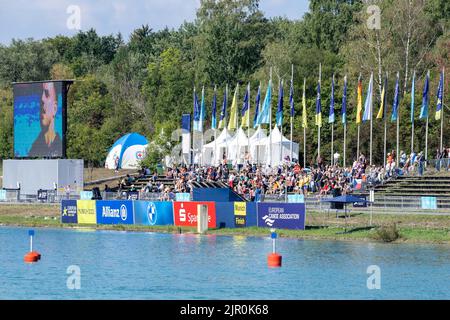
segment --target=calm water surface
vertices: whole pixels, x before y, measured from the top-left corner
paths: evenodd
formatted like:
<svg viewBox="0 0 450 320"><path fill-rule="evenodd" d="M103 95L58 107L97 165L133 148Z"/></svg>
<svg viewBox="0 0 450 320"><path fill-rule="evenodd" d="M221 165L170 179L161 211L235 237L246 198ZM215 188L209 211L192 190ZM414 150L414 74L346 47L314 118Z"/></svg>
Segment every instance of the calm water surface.
<svg viewBox="0 0 450 320"><path fill-rule="evenodd" d="M384 244L323 241L278 240L277 249L283 256L283 268L274 270L267 267L267 255L271 250L271 240L267 238L228 237L80 230L36 229L34 248L42 254L42 260L35 265L24 264L23 257L29 248L28 229L3 227L0 230L0 299L232 299L446 299L450 299L450 245ZM378 265L381 271L381 290L371 290L367 289L367 268L372 265ZM72 265L80 266L81 274L81 290L70 290L67 286L67 268Z"/></svg>

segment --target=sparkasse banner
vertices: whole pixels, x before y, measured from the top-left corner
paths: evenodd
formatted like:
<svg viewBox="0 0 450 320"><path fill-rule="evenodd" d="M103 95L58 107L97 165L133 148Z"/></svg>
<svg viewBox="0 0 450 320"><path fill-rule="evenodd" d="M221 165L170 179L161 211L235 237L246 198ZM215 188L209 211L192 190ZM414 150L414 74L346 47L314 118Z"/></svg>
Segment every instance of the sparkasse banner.
<svg viewBox="0 0 450 320"><path fill-rule="evenodd" d="M198 210L197 209L199 204L204 204L208 206L208 228L216 228L216 219L215 202L174 202L174 221L176 226L195 227L197 226L197 214Z"/></svg>

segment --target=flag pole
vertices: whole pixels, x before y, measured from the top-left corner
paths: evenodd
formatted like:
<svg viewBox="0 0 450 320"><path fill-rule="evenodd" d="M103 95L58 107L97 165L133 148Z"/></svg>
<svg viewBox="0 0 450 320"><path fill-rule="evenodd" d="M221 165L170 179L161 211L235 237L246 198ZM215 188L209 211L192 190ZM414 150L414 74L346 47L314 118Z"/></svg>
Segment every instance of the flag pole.
<svg viewBox="0 0 450 320"><path fill-rule="evenodd" d="M214 114L215 120L214 137L214 156L213 163L214 167L216 165L217 153L217 116L217 85L215 85L214 90L214 94L216 98L216 114Z"/></svg>
<svg viewBox="0 0 450 320"><path fill-rule="evenodd" d="M413 75L413 79L414 87L412 87L411 94L411 118L412 122L411 131L411 155L414 151L414 127L415 123L414 114L414 106L415 100L414 102L415 96L414 98L415 92L415 75L416 73L414 69Z"/></svg>
<svg viewBox="0 0 450 320"><path fill-rule="evenodd" d="M334 165L334 134L334 120L331 124L332 131L331 142L331 158L330 158L332 166ZM333 73L333 86L334 84L335 76Z"/></svg>
<svg viewBox="0 0 450 320"><path fill-rule="evenodd" d="M235 119L235 123L234 125L236 129L236 133L235 133L237 140L237 146L236 159L236 163L239 170L240 151L239 136L240 129L238 121L238 112L236 109L235 114L236 114ZM237 85L235 94L236 98L236 108L238 108L238 104L239 88L239 82Z"/></svg>
<svg viewBox="0 0 450 320"><path fill-rule="evenodd" d="M372 155L373 139L373 101L371 101L372 103L369 105L370 109L370 164L372 167ZM373 91L373 71L371 76L372 84L372 91ZM371 92L370 91L371 96L373 93L374 92ZM371 97L372 100L372 96Z"/></svg>
<svg viewBox="0 0 450 320"><path fill-rule="evenodd" d="M246 117L248 117L247 136L247 142L248 140L247 147L247 152L249 156L249 158L251 157L250 150L250 118L251 100L251 93L250 88L251 90L250 83L249 81L248 86L248 101L249 107L247 112L248 112ZM245 158L244 161L245 163Z"/></svg>
<svg viewBox="0 0 450 320"><path fill-rule="evenodd" d="M228 159L229 151L228 142L228 138L226 138L226 152L227 166L228 164ZM228 82L226 85L226 104L225 110L227 109L228 105ZM225 112L224 119L224 129L228 131L227 126L227 116L226 118L227 112Z"/></svg>
<svg viewBox="0 0 450 320"><path fill-rule="evenodd" d="M280 160L279 165L281 165L283 163L282 148L283 129L283 121L281 121L280 130ZM282 81L278 83L281 85L281 89L283 86L283 80L280 80ZM280 89L279 87L279 92L281 92ZM282 101L281 103L283 103ZM284 99L284 96L283 97Z"/></svg>
<svg viewBox="0 0 450 320"><path fill-rule="evenodd" d="M269 163L268 163L270 167L272 164L272 113L271 100L269 103ZM270 69L270 77L269 86L273 85L272 84L272 66Z"/></svg>
<svg viewBox="0 0 450 320"><path fill-rule="evenodd" d="M321 133L321 126L319 123L318 128L318 158L320 158L320 151L321 141L320 137ZM321 85L321 62L319 65L319 85Z"/></svg>
<svg viewBox="0 0 450 320"><path fill-rule="evenodd" d="M359 113L358 106L357 107L357 121L359 121L357 129L357 154L356 158L358 159L360 154L360 125L361 125L360 121L361 121ZM360 72L358 83L358 91L359 89L359 83L361 80L361 74ZM359 100L358 103L359 105Z"/></svg>
<svg viewBox="0 0 450 320"><path fill-rule="evenodd" d="M387 106L385 102L386 102L387 92L387 85L385 85L384 92L384 97L383 105L384 111L383 109L384 123L384 160L383 165L384 163L384 168L386 168L387 154L387 111L386 113ZM386 77L385 84L389 83L388 82L388 72L386 72Z"/></svg>
<svg viewBox="0 0 450 320"><path fill-rule="evenodd" d="M201 139L200 156L200 166L202 166L204 165L203 148L204 142L203 125L203 119L204 115L202 111L203 111L203 104L205 103L204 98L204 86L203 84L202 91L202 99L201 114L201 118L200 120L202 124L201 129L202 129L201 134Z"/></svg>
<svg viewBox="0 0 450 320"><path fill-rule="evenodd" d="M425 141L425 158L426 162L428 159L428 137L429 119L429 106L427 106L427 110L426 125L426 131L425 136L426 134ZM428 69L427 76L429 80L430 72ZM427 162L426 163L425 161L425 167L427 164ZM428 96L428 91L427 94Z"/></svg>
<svg viewBox="0 0 450 320"><path fill-rule="evenodd" d="M441 128L440 145L440 152L442 152L443 148L443 140L444 118L444 97L445 79L445 67L443 67L442 70L443 85L442 86L442 98L441 105L442 103L441 112Z"/></svg>
<svg viewBox="0 0 450 320"><path fill-rule="evenodd" d="M307 164L306 161L306 125L307 124L303 123L303 115L302 113L302 117L303 131L303 135L304 137L303 142L304 160L304 167L305 169ZM303 95L303 97L305 97L306 85L306 78L304 78ZM306 105L306 100L305 103Z"/></svg>
<svg viewBox="0 0 450 320"><path fill-rule="evenodd" d="M347 124L345 121L344 126L344 142L343 149L344 147L343 152L343 166L345 169L346 165L346 140L347 128Z"/></svg>
<svg viewBox="0 0 450 320"><path fill-rule="evenodd" d="M290 157L291 163L293 160L293 115L291 110L290 125ZM292 64L291 82L291 85L293 88L294 84L294 65ZM294 100L294 97L293 98Z"/></svg>
<svg viewBox="0 0 450 320"><path fill-rule="evenodd" d="M399 151L399 127L400 109L400 104L398 101L397 110L397 128L396 147L396 165L399 166L399 156L400 158ZM399 79L399 71L397 74L397 79Z"/></svg>

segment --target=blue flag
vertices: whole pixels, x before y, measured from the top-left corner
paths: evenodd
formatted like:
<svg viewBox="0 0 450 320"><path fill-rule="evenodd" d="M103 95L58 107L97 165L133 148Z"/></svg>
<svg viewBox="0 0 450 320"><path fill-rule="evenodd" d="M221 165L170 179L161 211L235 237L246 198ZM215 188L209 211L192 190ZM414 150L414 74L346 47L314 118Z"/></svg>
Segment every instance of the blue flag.
<svg viewBox="0 0 450 320"><path fill-rule="evenodd" d="M437 104L436 111L435 120L441 120L443 107L443 100L444 80L444 70L441 71L439 85L437 95Z"/></svg>
<svg viewBox="0 0 450 320"><path fill-rule="evenodd" d="M217 129L217 120L216 116L217 108L217 90L215 86L214 91L214 93L212 105L212 115L211 128L213 129Z"/></svg>
<svg viewBox="0 0 450 320"><path fill-rule="evenodd" d="M335 96L334 98L335 92L335 87L334 76L333 74L331 93L330 104L329 121L327 122L332 123L336 122L335 121Z"/></svg>
<svg viewBox="0 0 450 320"><path fill-rule="evenodd" d="M291 81L290 94L290 100L289 98L290 104L290 113L291 117L294 117L295 115L295 110L294 93L294 86L293 81Z"/></svg>
<svg viewBox="0 0 450 320"><path fill-rule="evenodd" d="M423 92L422 100L422 104L420 116L420 119L424 119L428 118L428 114L429 96L429 71L428 71L425 82Z"/></svg>
<svg viewBox="0 0 450 320"><path fill-rule="evenodd" d="M397 121L398 117L399 96L399 73L397 73L397 77L394 96L393 108L392 112L391 121Z"/></svg>
<svg viewBox="0 0 450 320"><path fill-rule="evenodd" d="M413 125L414 121L415 103L415 77L416 75L414 71L412 82L411 95L411 122Z"/></svg>
<svg viewBox="0 0 450 320"><path fill-rule="evenodd" d="M269 83L266 94L263 104L261 112L258 114L257 123L258 125L265 124L269 124L270 122L271 104L272 88L272 84L270 80Z"/></svg>
<svg viewBox="0 0 450 320"><path fill-rule="evenodd" d="M283 104L284 96L283 81L282 79L279 90L278 102L278 106L276 116L276 122L277 126L282 126L283 122Z"/></svg>
<svg viewBox="0 0 450 320"><path fill-rule="evenodd" d="M258 126L257 120L258 118L260 108L261 90L261 84L258 88L258 92L256 97L255 106L254 126L255 130Z"/></svg>
<svg viewBox="0 0 450 320"><path fill-rule="evenodd" d="M196 131L201 131L200 128L200 120L201 113L200 106L198 100L197 94L194 88L194 116L193 114L194 121L193 130Z"/></svg>
<svg viewBox="0 0 450 320"><path fill-rule="evenodd" d="M341 117L342 115L342 124L346 124L347 123L346 119L347 105L347 76L345 76L344 81L344 88L342 102Z"/></svg>
<svg viewBox="0 0 450 320"><path fill-rule="evenodd" d="M315 116L316 122L316 126L321 127L322 127L322 116L321 97L321 89L320 80L318 83L317 89L316 108L316 112Z"/></svg>

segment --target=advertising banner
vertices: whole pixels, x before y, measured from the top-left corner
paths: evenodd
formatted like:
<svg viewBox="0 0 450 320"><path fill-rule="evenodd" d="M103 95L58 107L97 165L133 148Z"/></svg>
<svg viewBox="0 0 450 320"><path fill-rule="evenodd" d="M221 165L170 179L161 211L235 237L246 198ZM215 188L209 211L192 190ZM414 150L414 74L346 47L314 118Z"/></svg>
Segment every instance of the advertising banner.
<svg viewBox="0 0 450 320"><path fill-rule="evenodd" d="M296 229L305 230L305 204L283 203L258 203L257 211L258 217L258 227L264 227L286 229Z"/></svg>
<svg viewBox="0 0 450 320"><path fill-rule="evenodd" d="M77 203L77 212L78 224L97 224L96 213L96 201L90 200L78 200Z"/></svg>
<svg viewBox="0 0 450 320"><path fill-rule="evenodd" d="M78 223L77 214L77 201L75 200L62 200L61 205L61 223L66 224L76 224Z"/></svg>
<svg viewBox="0 0 450 320"><path fill-rule="evenodd" d="M124 200L125 201L115 201L96 201L96 209L97 223L100 224L110 225L125 224L134 224L133 204L132 201Z"/></svg>
<svg viewBox="0 0 450 320"><path fill-rule="evenodd" d="M80 191L80 199L83 200L91 200L93 196L93 192L91 191Z"/></svg>
<svg viewBox="0 0 450 320"><path fill-rule="evenodd" d="M183 202L190 201L190 193L176 193L176 201Z"/></svg>
<svg viewBox="0 0 450 320"><path fill-rule="evenodd" d="M234 205L235 226L237 228L245 228L246 226L246 217L247 203L245 202L235 202Z"/></svg>
<svg viewBox="0 0 450 320"><path fill-rule="evenodd" d="M437 208L437 201L436 197L421 197L421 208L427 210L436 210Z"/></svg>
<svg viewBox="0 0 450 320"><path fill-rule="evenodd" d="M233 202L215 202L216 220L216 227L221 229L224 228L235 228L235 219L234 212L235 208Z"/></svg>
<svg viewBox="0 0 450 320"><path fill-rule="evenodd" d="M296 194L292 195L288 195L288 202L291 203L305 203L305 200L304 195Z"/></svg>
<svg viewBox="0 0 450 320"><path fill-rule="evenodd" d="M169 225L174 225L173 212L173 206L172 202L158 202L138 201L134 201L133 204L134 208L135 220L135 224L140 225L160 226Z"/></svg>
<svg viewBox="0 0 450 320"><path fill-rule="evenodd" d="M216 228L216 210L214 202L174 202L174 221L176 226L195 227L197 226L197 205L203 204L208 206L208 228Z"/></svg>

